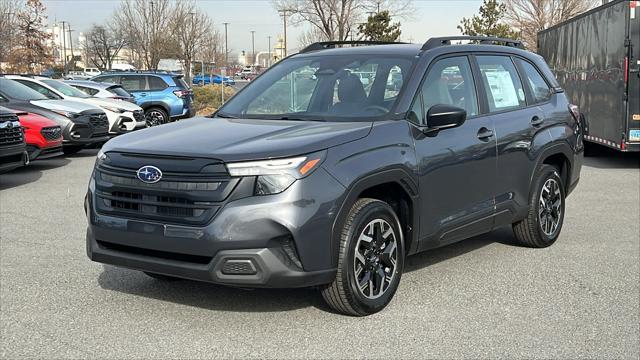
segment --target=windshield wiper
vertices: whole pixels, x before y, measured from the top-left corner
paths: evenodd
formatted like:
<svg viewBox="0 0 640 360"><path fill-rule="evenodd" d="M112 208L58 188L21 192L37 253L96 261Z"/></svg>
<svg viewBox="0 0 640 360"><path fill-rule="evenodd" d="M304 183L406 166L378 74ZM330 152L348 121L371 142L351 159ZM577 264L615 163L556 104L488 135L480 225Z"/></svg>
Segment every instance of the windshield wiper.
<svg viewBox="0 0 640 360"><path fill-rule="evenodd" d="M221 112L218 112L216 115L216 117L232 119L237 119L237 117Z"/></svg>
<svg viewBox="0 0 640 360"><path fill-rule="evenodd" d="M283 120L302 121L317 121L323 122L327 121L323 119L311 118L303 118L292 116L283 116L275 120Z"/></svg>

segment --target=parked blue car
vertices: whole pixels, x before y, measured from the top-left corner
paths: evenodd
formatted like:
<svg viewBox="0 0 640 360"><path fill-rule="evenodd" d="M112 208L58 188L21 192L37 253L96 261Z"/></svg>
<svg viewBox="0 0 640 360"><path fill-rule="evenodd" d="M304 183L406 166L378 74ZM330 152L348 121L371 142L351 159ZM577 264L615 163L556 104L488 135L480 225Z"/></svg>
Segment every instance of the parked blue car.
<svg viewBox="0 0 640 360"><path fill-rule="evenodd" d="M217 84L221 84L223 80L222 76L218 74L205 75L199 74L194 77L192 81L192 85L202 85ZM231 78L225 75L224 79L224 83L228 85L235 85L235 81Z"/></svg>
<svg viewBox="0 0 640 360"><path fill-rule="evenodd" d="M193 106L193 92L183 79L183 75L166 72L138 71L136 72L115 72L103 73L91 79L93 81L119 84L126 90L134 96L136 104L143 108L145 112L145 117L149 126L154 126L178 119L191 117L195 115L195 110Z"/></svg>

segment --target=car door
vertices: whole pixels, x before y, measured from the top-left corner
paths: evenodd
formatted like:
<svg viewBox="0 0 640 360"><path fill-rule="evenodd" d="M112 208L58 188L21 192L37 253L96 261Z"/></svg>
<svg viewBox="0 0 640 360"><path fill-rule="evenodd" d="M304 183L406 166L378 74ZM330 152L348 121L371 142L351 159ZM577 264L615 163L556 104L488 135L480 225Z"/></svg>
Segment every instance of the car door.
<svg viewBox="0 0 640 360"><path fill-rule="evenodd" d="M140 105L151 100L148 97L146 76L142 75L121 75L120 80L120 85L126 90L133 95L135 99L137 104Z"/></svg>
<svg viewBox="0 0 640 360"><path fill-rule="evenodd" d="M484 93L488 106L488 110L494 120L496 132L497 150L496 214L494 226L498 226L511 223L519 210L525 208L528 203L529 191L529 185L533 169L531 157L536 148L535 137L538 132L542 131L546 116L542 108L531 98L531 94L521 77L512 58L507 55L478 55L476 59L479 72L481 76Z"/></svg>
<svg viewBox="0 0 640 360"><path fill-rule="evenodd" d="M467 111L467 120L461 126L426 134L420 131L415 131L415 143L421 199L420 228L422 250L459 240L492 230L493 221L496 169L496 146L493 121L491 117L480 114L476 83L477 74L473 73L469 57L465 55L442 58L432 63L423 81L420 92L413 104L413 111L410 116L422 121L422 126L428 125L424 116L432 105L445 104L463 108Z"/></svg>

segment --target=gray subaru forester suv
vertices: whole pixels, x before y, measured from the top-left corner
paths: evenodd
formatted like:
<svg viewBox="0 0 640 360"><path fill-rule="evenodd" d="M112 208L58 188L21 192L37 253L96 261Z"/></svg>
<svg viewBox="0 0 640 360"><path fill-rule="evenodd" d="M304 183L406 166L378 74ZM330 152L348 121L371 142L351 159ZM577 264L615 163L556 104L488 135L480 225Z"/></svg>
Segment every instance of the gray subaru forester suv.
<svg viewBox="0 0 640 360"><path fill-rule="evenodd" d="M513 226L515 239L527 247L546 247L556 242L565 217L565 198L578 183L583 156L582 123L578 108L570 104L542 58L524 50L519 42L506 39L467 37L433 38L423 45L358 42L319 42L269 68L209 118L196 118L124 135L108 142L98 154L85 203L88 220L87 253L93 261L140 270L157 279L183 278L241 287L318 287L327 303L338 312L358 316L376 313L390 302L400 282L406 256L456 242L507 225ZM467 44L452 44L452 40L470 40Z"/></svg>

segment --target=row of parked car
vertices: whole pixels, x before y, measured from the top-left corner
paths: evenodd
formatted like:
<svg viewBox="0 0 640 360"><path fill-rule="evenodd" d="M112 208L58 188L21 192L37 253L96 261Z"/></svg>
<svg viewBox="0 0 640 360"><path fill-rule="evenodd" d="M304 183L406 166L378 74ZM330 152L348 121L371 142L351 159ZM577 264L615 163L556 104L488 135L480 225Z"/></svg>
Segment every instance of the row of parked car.
<svg viewBox="0 0 640 360"><path fill-rule="evenodd" d="M125 72L121 73L103 73L89 80L71 80L61 81L42 76L5 74L0 76L0 172L5 172L27 164L33 160L74 153L84 148L99 146L115 136L150 126L155 126L179 119L193 116L193 93L181 76L170 73L144 72Z"/></svg>

